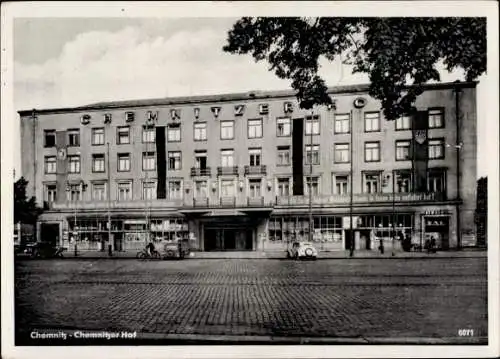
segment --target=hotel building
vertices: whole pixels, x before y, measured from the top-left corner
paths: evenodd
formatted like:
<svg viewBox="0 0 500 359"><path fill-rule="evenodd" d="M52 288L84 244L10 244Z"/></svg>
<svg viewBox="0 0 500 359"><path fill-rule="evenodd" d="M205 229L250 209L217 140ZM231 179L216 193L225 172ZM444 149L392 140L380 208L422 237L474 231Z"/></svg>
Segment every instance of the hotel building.
<svg viewBox="0 0 500 359"><path fill-rule="evenodd" d="M369 96L367 84L329 88L332 105L301 110L292 91L259 92L98 103L82 107L20 111L22 144L22 174L29 181L27 192L46 207L37 224L37 240L54 241L67 247L91 250L135 251L149 240L160 243L182 238L188 239L193 250L208 251L236 250L261 251L284 250L290 241L312 240L320 250L346 250L354 240L355 248L377 250L380 238L386 242L386 249L401 249L401 238L410 238L417 248L433 235L440 249L459 248L475 238L474 216L476 196L476 82L455 82L426 85L415 103L416 112L392 121L385 120L379 102Z"/></svg>

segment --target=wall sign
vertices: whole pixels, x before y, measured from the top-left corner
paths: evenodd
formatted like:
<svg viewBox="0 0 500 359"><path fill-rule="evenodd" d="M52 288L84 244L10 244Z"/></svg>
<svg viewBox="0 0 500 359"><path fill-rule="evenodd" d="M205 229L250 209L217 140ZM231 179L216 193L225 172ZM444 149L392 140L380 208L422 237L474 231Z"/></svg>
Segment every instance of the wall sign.
<svg viewBox="0 0 500 359"><path fill-rule="evenodd" d="M91 116L89 114L85 114L81 116L81 123L82 125L86 125L90 123Z"/></svg>
<svg viewBox="0 0 500 359"><path fill-rule="evenodd" d="M211 107L211 110L214 115L217 118L218 117L221 110L221 107Z"/></svg>
<svg viewBox="0 0 500 359"><path fill-rule="evenodd" d="M337 108L337 100L332 98L331 101L331 103L327 105L327 109L330 110L336 110Z"/></svg>
<svg viewBox="0 0 500 359"><path fill-rule="evenodd" d="M428 219L430 220L426 220L426 226L441 226L439 227L447 226L448 224L446 220L440 219L442 220L436 219Z"/></svg>
<svg viewBox="0 0 500 359"><path fill-rule="evenodd" d="M171 109L171 116L172 120L176 120L180 119L180 113L181 111L177 109Z"/></svg>
<svg viewBox="0 0 500 359"><path fill-rule="evenodd" d="M241 105L235 105L234 108L234 115L237 116L242 116L244 112L245 108L245 105L239 104Z"/></svg>
<svg viewBox="0 0 500 359"><path fill-rule="evenodd" d="M353 103L354 107L360 109L358 108L363 108L366 104L366 99L362 97L359 97L355 99Z"/></svg>
<svg viewBox="0 0 500 359"><path fill-rule="evenodd" d="M283 106L284 110L284 112L285 114L293 112L293 103L291 102L284 102Z"/></svg>
<svg viewBox="0 0 500 359"><path fill-rule="evenodd" d="M424 215L449 215L449 212L445 210L426 210L424 213Z"/></svg>
<svg viewBox="0 0 500 359"><path fill-rule="evenodd" d="M146 115L146 119L148 124L153 124L151 123L157 122L158 118L158 112L148 111Z"/></svg>
<svg viewBox="0 0 500 359"><path fill-rule="evenodd" d="M195 119L199 119L200 112L200 108L194 108L194 113Z"/></svg>
<svg viewBox="0 0 500 359"><path fill-rule="evenodd" d="M109 113L105 114L104 115L104 124L110 124L112 121L112 115Z"/></svg>
<svg viewBox="0 0 500 359"><path fill-rule="evenodd" d="M268 114L269 110L269 108L268 104L260 104L259 107L259 113L262 114Z"/></svg>

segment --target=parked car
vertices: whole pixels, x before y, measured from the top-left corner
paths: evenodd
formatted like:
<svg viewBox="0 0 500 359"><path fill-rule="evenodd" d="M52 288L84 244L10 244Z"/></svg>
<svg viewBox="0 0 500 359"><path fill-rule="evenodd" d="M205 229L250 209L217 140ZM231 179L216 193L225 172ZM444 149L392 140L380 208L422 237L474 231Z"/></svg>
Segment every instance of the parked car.
<svg viewBox="0 0 500 359"><path fill-rule="evenodd" d="M294 242L291 247L287 249L287 258L296 259L313 259L313 260L317 259L318 253L316 249L311 243L305 242Z"/></svg>
<svg viewBox="0 0 500 359"><path fill-rule="evenodd" d="M163 248L162 258L174 258L183 259L187 256L189 256L190 250L189 245L189 241L187 240L177 240L173 242L165 244Z"/></svg>
<svg viewBox="0 0 500 359"><path fill-rule="evenodd" d="M35 242L31 243L28 243L24 249L24 254L32 258L63 258L63 252L67 250L67 248L59 246L49 242Z"/></svg>

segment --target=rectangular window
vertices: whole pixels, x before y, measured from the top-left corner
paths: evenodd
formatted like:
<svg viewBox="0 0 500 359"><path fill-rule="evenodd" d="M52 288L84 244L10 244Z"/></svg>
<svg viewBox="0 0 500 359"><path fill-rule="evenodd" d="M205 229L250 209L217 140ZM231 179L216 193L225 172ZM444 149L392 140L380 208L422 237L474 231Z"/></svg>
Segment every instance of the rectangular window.
<svg viewBox="0 0 500 359"><path fill-rule="evenodd" d="M444 139L430 139L428 143L428 155L429 159L444 159L445 156L444 151Z"/></svg>
<svg viewBox="0 0 500 359"><path fill-rule="evenodd" d="M261 179L249 179L249 197L253 198L260 197L262 196L261 185Z"/></svg>
<svg viewBox="0 0 500 359"><path fill-rule="evenodd" d="M92 128L92 145L104 145L105 141L105 135L104 128Z"/></svg>
<svg viewBox="0 0 500 359"><path fill-rule="evenodd" d="M105 172L105 155L103 154L93 154L92 157L92 171L95 172Z"/></svg>
<svg viewBox="0 0 500 359"><path fill-rule="evenodd" d="M154 127L148 126L143 126L142 133L142 142L145 143L155 143L155 139L156 131Z"/></svg>
<svg viewBox="0 0 500 359"><path fill-rule="evenodd" d="M428 122L429 128L441 128L445 127L444 124L444 113L443 109L429 109L428 112Z"/></svg>
<svg viewBox="0 0 500 359"><path fill-rule="evenodd" d="M168 169L171 170L180 170L181 168L181 152L179 151L169 151L168 154Z"/></svg>
<svg viewBox="0 0 500 359"><path fill-rule="evenodd" d="M396 160L398 161L409 160L410 158L410 151L411 141L409 140L399 140L397 141L396 142Z"/></svg>
<svg viewBox="0 0 500 359"><path fill-rule="evenodd" d="M410 130L411 128L411 117L407 115L404 115L396 119L395 126L396 130Z"/></svg>
<svg viewBox="0 0 500 359"><path fill-rule="evenodd" d="M207 182L206 180L202 180L200 181L196 181L195 184L195 196L199 198L204 198L208 197L208 187Z"/></svg>
<svg viewBox="0 0 500 359"><path fill-rule="evenodd" d="M378 112L370 112L364 114L365 126L365 132L376 132L380 131L380 113Z"/></svg>
<svg viewBox="0 0 500 359"><path fill-rule="evenodd" d="M172 180L168 182L168 191L169 199L178 199L182 198L182 194L181 189L182 185L180 180Z"/></svg>
<svg viewBox="0 0 500 359"><path fill-rule="evenodd" d="M155 152L143 152L142 161L142 167L144 171L152 171L156 169L156 163Z"/></svg>
<svg viewBox="0 0 500 359"><path fill-rule="evenodd" d="M282 166L286 166L290 165L290 160L291 156L290 151L290 146L278 146L277 148L278 158L277 165Z"/></svg>
<svg viewBox="0 0 500 359"><path fill-rule="evenodd" d="M195 168L198 169L206 169L207 167L207 154L206 150L198 150L200 151L195 151Z"/></svg>
<svg viewBox="0 0 500 359"><path fill-rule="evenodd" d="M69 167L68 172L71 173L80 173L80 156L78 155L70 155L72 156L68 156L68 165Z"/></svg>
<svg viewBox="0 0 500 359"><path fill-rule="evenodd" d="M319 145L306 145L306 164L311 164L311 160L312 162L312 164L317 165L319 164Z"/></svg>
<svg viewBox="0 0 500 359"><path fill-rule="evenodd" d="M234 166L234 160L233 156L234 152L233 150L221 150L221 166L224 167L230 167Z"/></svg>
<svg viewBox="0 0 500 359"><path fill-rule="evenodd" d="M334 147L334 162L337 163L348 163L350 155L349 150L349 144L343 143L341 144L335 144Z"/></svg>
<svg viewBox="0 0 500 359"><path fill-rule="evenodd" d="M44 130L44 147L48 148L57 146L56 145L56 131L54 130Z"/></svg>
<svg viewBox="0 0 500 359"><path fill-rule="evenodd" d="M320 133L320 120L318 115L316 115L311 118L311 116L307 116L306 119L305 134L308 135L319 135Z"/></svg>
<svg viewBox="0 0 500 359"><path fill-rule="evenodd" d="M207 140L207 123L195 123L194 126L194 140L197 141L203 141Z"/></svg>
<svg viewBox="0 0 500 359"><path fill-rule="evenodd" d="M126 172L130 171L130 166L131 162L130 155L129 153L119 153L118 156L118 171L121 172Z"/></svg>
<svg viewBox="0 0 500 359"><path fill-rule="evenodd" d="M235 193L234 188L234 181L232 180L222 180L221 183L221 197L234 197Z"/></svg>
<svg viewBox="0 0 500 359"><path fill-rule="evenodd" d="M261 164L261 149L259 148L253 148L249 149L249 165L252 166L260 166Z"/></svg>
<svg viewBox="0 0 500 359"><path fill-rule="evenodd" d="M68 147L80 146L80 133L79 129L71 129L67 131L68 137Z"/></svg>
<svg viewBox="0 0 500 359"><path fill-rule="evenodd" d="M350 115L348 114L335 114L335 118L334 133L337 134L346 134L350 132Z"/></svg>
<svg viewBox="0 0 500 359"><path fill-rule="evenodd" d="M411 192L411 172L409 171L399 171L395 173L395 191L398 193L407 193Z"/></svg>
<svg viewBox="0 0 500 359"><path fill-rule="evenodd" d="M119 181L118 184L117 188L118 192L118 196L117 196L119 201L123 201L132 200L132 181Z"/></svg>
<svg viewBox="0 0 500 359"><path fill-rule="evenodd" d="M220 124L221 135L221 139L224 140L233 139L234 137L234 121L221 121Z"/></svg>
<svg viewBox="0 0 500 359"><path fill-rule="evenodd" d="M67 197L68 201L74 202L75 201L81 201L82 199L82 188L80 184L70 184L69 186L69 190L67 193Z"/></svg>
<svg viewBox="0 0 500 359"><path fill-rule="evenodd" d="M365 162L376 162L380 161L380 142L365 142Z"/></svg>
<svg viewBox="0 0 500 359"><path fill-rule="evenodd" d="M49 184L45 185L45 201L50 203L58 201L57 200L57 188L56 184Z"/></svg>
<svg viewBox="0 0 500 359"><path fill-rule="evenodd" d="M439 169L430 169L428 175L428 191L432 193L445 193L446 191L446 174L445 170Z"/></svg>
<svg viewBox="0 0 500 359"><path fill-rule="evenodd" d="M306 195L309 195L312 187L312 195L315 196L319 195L319 177L316 176L312 177L308 176L310 177L306 177Z"/></svg>
<svg viewBox="0 0 500 359"><path fill-rule="evenodd" d="M107 199L106 192L106 183L93 183L92 186L92 199L95 201L103 201Z"/></svg>
<svg viewBox="0 0 500 359"><path fill-rule="evenodd" d="M378 193L380 190L380 174L378 173L364 173L363 179L364 185L364 193Z"/></svg>
<svg viewBox="0 0 500 359"><path fill-rule="evenodd" d="M154 181L144 181L143 184L143 189L142 196L143 194L143 199L146 200L156 199L156 187L157 189L156 182Z"/></svg>
<svg viewBox="0 0 500 359"><path fill-rule="evenodd" d="M167 129L167 138L168 142L180 142L181 140L181 129L180 124L170 124Z"/></svg>
<svg viewBox="0 0 500 359"><path fill-rule="evenodd" d="M127 126L117 127L117 144L129 144L130 142L130 127Z"/></svg>
<svg viewBox="0 0 500 359"><path fill-rule="evenodd" d="M291 132L291 118L287 117L283 117L285 118L277 118L277 136L279 137L283 137L290 136Z"/></svg>
<svg viewBox="0 0 500 359"><path fill-rule="evenodd" d="M334 178L334 194L341 195L345 195L349 193L349 176L347 175L334 175L333 180Z"/></svg>
<svg viewBox="0 0 500 359"><path fill-rule="evenodd" d="M57 170L57 163L56 156L46 156L45 159L45 173L48 174L55 174Z"/></svg>
<svg viewBox="0 0 500 359"><path fill-rule="evenodd" d="M262 136L262 119L249 119L248 122L248 138L261 138Z"/></svg>
<svg viewBox="0 0 500 359"><path fill-rule="evenodd" d="M278 178L277 181L277 187L278 185L277 192L278 192L277 195L280 196L289 196L290 194L290 179L288 178Z"/></svg>

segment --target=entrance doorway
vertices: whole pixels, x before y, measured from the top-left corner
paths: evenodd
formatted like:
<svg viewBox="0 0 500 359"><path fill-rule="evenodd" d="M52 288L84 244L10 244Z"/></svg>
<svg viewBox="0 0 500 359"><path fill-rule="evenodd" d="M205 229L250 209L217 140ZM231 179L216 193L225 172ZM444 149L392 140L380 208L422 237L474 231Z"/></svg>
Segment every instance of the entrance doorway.
<svg viewBox="0 0 500 359"><path fill-rule="evenodd" d="M253 250L253 245L252 230L232 228L206 228L204 231L204 251L249 251Z"/></svg>
<svg viewBox="0 0 500 359"><path fill-rule="evenodd" d="M50 243L53 245L58 245L59 243L59 224L49 223L42 223L41 226L41 232L40 234L42 243L43 242Z"/></svg>

